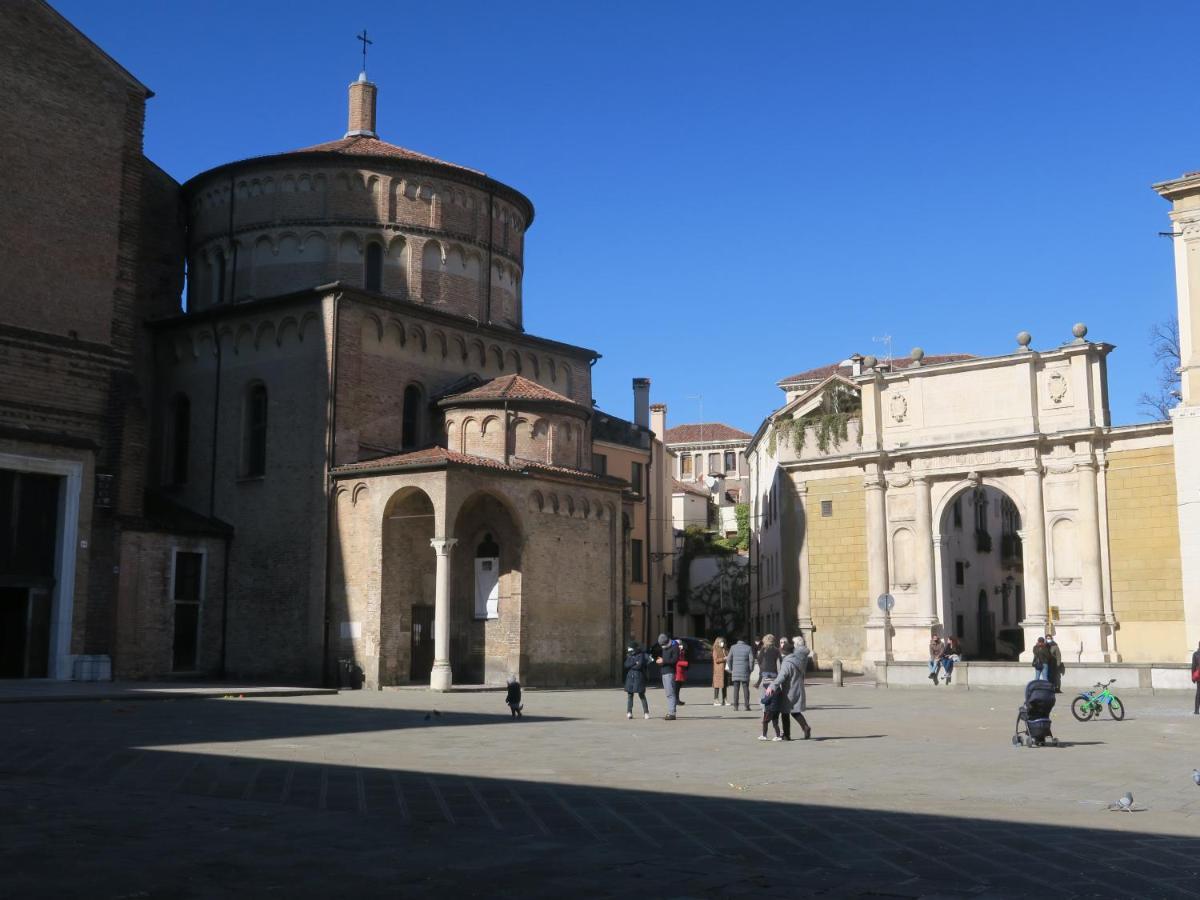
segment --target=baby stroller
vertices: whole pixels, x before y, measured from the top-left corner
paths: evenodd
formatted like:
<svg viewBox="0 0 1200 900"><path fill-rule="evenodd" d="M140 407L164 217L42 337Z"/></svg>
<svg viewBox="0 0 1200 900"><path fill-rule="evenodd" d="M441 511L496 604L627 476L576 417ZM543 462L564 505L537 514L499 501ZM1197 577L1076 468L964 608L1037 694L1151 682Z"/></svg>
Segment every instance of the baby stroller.
<svg viewBox="0 0 1200 900"><path fill-rule="evenodd" d="M1012 742L1015 747L1023 743L1026 747L1043 746L1058 746L1058 740L1052 735L1050 714L1055 704L1055 696L1052 683L1044 680L1033 680L1028 683L1025 689L1025 702L1019 709Z"/></svg>

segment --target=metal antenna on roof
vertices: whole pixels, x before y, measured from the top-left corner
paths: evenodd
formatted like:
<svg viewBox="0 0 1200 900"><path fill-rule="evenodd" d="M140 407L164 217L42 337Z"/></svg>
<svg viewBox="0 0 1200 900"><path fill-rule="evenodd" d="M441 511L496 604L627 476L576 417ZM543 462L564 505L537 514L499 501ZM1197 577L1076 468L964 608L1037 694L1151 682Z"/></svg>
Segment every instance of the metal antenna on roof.
<svg viewBox="0 0 1200 900"><path fill-rule="evenodd" d="M892 350L892 345L893 337L889 334L885 334L879 337L871 337L872 342L881 343L885 344L887 365L890 370L893 362Z"/></svg>
<svg viewBox="0 0 1200 900"><path fill-rule="evenodd" d="M367 70L367 53L368 45L373 44L373 41L369 40L367 36L367 31L365 27L361 34L355 37L362 42L362 55L363 59L362 66L362 72L365 74Z"/></svg>

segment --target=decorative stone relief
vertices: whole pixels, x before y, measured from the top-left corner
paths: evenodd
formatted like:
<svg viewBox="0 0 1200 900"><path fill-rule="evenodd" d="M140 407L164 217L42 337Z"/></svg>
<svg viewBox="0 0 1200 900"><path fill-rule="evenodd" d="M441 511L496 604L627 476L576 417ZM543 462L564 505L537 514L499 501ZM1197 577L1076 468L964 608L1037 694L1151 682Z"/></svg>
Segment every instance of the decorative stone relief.
<svg viewBox="0 0 1200 900"><path fill-rule="evenodd" d="M893 421L897 423L902 423L906 420L908 412L908 402L905 396L899 393L893 393L890 402L890 411Z"/></svg>
<svg viewBox="0 0 1200 900"><path fill-rule="evenodd" d="M1068 380L1062 372L1054 372L1047 377L1047 390L1049 398L1053 404L1058 405L1063 404L1067 397L1069 389Z"/></svg>

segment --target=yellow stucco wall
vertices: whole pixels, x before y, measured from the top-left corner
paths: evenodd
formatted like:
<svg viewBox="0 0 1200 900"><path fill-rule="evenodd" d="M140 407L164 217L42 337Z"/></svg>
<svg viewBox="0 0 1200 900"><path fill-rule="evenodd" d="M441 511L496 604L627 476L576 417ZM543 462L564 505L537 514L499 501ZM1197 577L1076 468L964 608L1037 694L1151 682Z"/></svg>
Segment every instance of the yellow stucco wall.
<svg viewBox="0 0 1200 900"><path fill-rule="evenodd" d="M826 666L835 655L848 661L860 659L864 648L864 629L868 603L865 525L865 493L861 474L823 480L808 480L806 503L807 517L811 611L814 624L813 649L821 665ZM832 501L832 516L821 516L822 500Z"/></svg>
<svg viewBox="0 0 1200 900"><path fill-rule="evenodd" d="M1116 644L1123 660L1132 662L1187 658L1185 631L1173 447L1165 446L1113 451L1108 455L1107 482L1109 543L1113 610L1119 625Z"/></svg>

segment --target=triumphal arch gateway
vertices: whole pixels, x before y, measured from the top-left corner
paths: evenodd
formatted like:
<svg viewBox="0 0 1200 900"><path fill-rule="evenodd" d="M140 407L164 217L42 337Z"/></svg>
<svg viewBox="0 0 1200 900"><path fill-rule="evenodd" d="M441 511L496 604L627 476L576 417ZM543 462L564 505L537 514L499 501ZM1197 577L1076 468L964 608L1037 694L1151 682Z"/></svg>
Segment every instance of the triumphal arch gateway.
<svg viewBox="0 0 1200 900"><path fill-rule="evenodd" d="M778 546L793 554L797 625L808 634L818 659L839 658L868 669L878 660L923 660L932 630L956 634L972 658L1028 657L1038 635L1054 633L1066 657L1083 664L1180 657L1185 647L1171 426L1168 422L1113 428L1109 418L1105 361L1113 345L1089 340L1086 327L1077 323L1060 345L1038 350L1024 331L1007 355L926 360L919 349L898 365L856 356L818 382L798 392L760 428L751 456L770 440L774 456L755 472L765 501L780 503ZM890 614L867 602L883 595L895 598ZM827 424L841 409L841 431Z"/></svg>

